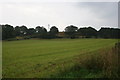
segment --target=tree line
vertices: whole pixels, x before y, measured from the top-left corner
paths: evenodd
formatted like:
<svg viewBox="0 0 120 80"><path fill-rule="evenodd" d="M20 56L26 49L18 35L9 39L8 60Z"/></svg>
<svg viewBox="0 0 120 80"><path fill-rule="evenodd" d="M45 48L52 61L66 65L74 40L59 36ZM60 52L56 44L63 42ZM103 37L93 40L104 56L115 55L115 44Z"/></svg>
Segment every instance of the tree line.
<svg viewBox="0 0 120 80"><path fill-rule="evenodd" d="M48 30L46 28L42 26L38 26L35 28L27 28L27 27L23 25L24 26L18 26L14 27L8 24L4 24L6 25L0 25L2 28L2 38L3 40L11 38L15 38L19 36L19 37L23 37L27 39L30 38L41 38L45 39L60 38L72 38L70 39L79 38L120 38L120 29L118 28L111 28L101 27L101 29L97 31L95 28L91 27L87 27L79 28L73 25L68 26L66 27L64 32L59 32L58 28L56 26L52 26L50 29L50 31L46 31ZM60 33L62 33L62 36L60 36Z"/></svg>

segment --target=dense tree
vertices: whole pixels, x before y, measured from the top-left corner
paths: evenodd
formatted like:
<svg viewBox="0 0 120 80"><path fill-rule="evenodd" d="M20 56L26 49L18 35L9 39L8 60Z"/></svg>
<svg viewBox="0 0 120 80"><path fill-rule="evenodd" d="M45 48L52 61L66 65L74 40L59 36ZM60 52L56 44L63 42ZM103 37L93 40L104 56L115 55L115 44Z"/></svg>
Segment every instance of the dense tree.
<svg viewBox="0 0 120 80"><path fill-rule="evenodd" d="M57 36L58 32L59 32L57 27L53 26L54 27L51 27L49 32L47 32L46 28L38 26L34 29L35 28L29 28L29 30L26 26L22 25L24 26L16 26L15 28L12 26L7 24L5 25L0 25L1 28L2 26L2 39L6 39L13 38L15 39L16 36L23 36L24 39L25 37L29 38L31 37L36 38L34 37L39 38L58 38ZM64 32L63 31L62 36L64 36L64 33L67 34L65 36L65 37L70 38L77 38L79 36L81 37L82 36L86 38L98 38L96 37L101 38L120 38L120 29L118 28L105 28L103 27L98 31L95 29L91 27L86 27L78 29L76 26L72 25L69 25L71 26L67 26L65 29L65 32ZM60 36L60 33L59 34Z"/></svg>
<svg viewBox="0 0 120 80"><path fill-rule="evenodd" d="M36 28L36 32L38 33L42 33L42 27L38 26Z"/></svg>
<svg viewBox="0 0 120 80"><path fill-rule="evenodd" d="M120 38L120 29L116 28L106 28L102 27L98 32L98 36L101 38Z"/></svg>
<svg viewBox="0 0 120 80"><path fill-rule="evenodd" d="M78 29L78 34L87 38L97 37L97 30L91 27L87 27L89 28L85 27L83 28Z"/></svg>
<svg viewBox="0 0 120 80"><path fill-rule="evenodd" d="M36 37L43 38L47 38L47 32L46 28L38 26L36 28L36 32L38 36Z"/></svg>
<svg viewBox="0 0 120 80"><path fill-rule="evenodd" d="M20 32L21 36L23 36L27 34L28 28L26 26L22 25L21 27L20 25Z"/></svg>
<svg viewBox="0 0 120 80"><path fill-rule="evenodd" d="M36 33L36 30L33 28L29 28L27 31L27 35L32 35Z"/></svg>
<svg viewBox="0 0 120 80"><path fill-rule="evenodd" d="M2 39L6 39L15 37L15 32L13 26L7 24L5 25L1 25L2 27Z"/></svg>
<svg viewBox="0 0 120 80"><path fill-rule="evenodd" d="M20 28L21 27L17 26L15 28L15 34L16 36L20 36L21 32L20 33Z"/></svg>
<svg viewBox="0 0 120 80"><path fill-rule="evenodd" d="M52 38L56 38L59 31L57 27L56 26L52 26L50 29L49 34L51 37Z"/></svg>
<svg viewBox="0 0 120 80"><path fill-rule="evenodd" d="M75 38L76 37L76 33L78 29L76 26L71 25L65 28L65 34L66 34L68 38Z"/></svg>
<svg viewBox="0 0 120 80"><path fill-rule="evenodd" d="M119 38L120 40L120 29L116 28L114 29L112 29L112 37L115 38Z"/></svg>
<svg viewBox="0 0 120 80"><path fill-rule="evenodd" d="M47 29L43 27L42 28L41 37L43 38L47 38Z"/></svg>

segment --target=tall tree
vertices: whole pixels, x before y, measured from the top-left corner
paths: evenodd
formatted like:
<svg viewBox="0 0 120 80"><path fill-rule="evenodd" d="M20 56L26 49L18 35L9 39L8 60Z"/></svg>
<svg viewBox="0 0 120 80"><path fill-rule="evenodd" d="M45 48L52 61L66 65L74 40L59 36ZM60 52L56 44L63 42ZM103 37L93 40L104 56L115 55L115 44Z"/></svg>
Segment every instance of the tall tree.
<svg viewBox="0 0 120 80"><path fill-rule="evenodd" d="M52 26L50 29L49 33L51 37L52 38L56 38L59 31L57 27L56 26Z"/></svg>
<svg viewBox="0 0 120 80"><path fill-rule="evenodd" d="M97 30L91 27L86 27L78 29L78 34L87 38L97 37Z"/></svg>
<svg viewBox="0 0 120 80"><path fill-rule="evenodd" d="M34 28L29 28L27 31L27 35L34 35L36 31Z"/></svg>
<svg viewBox="0 0 120 80"><path fill-rule="evenodd" d="M46 38L47 36L47 32L46 28L38 26L36 28L36 33L37 33L39 38Z"/></svg>
<svg viewBox="0 0 120 80"><path fill-rule="evenodd" d="M5 39L11 38L15 37L15 34L13 26L6 24L7 25L2 25L2 38Z"/></svg>
<svg viewBox="0 0 120 80"><path fill-rule="evenodd" d="M35 30L36 30L37 33L42 33L43 29L42 27L38 26L37 26Z"/></svg>
<svg viewBox="0 0 120 80"><path fill-rule="evenodd" d="M20 33L20 28L21 27L17 26L15 28L15 34L16 36L20 36L21 32Z"/></svg>
<svg viewBox="0 0 120 80"><path fill-rule="evenodd" d="M76 33L78 29L76 26L72 25L69 26L65 28L65 33L67 36L67 37L72 39L76 37Z"/></svg>
<svg viewBox="0 0 120 80"><path fill-rule="evenodd" d="M21 36L23 36L27 34L28 28L26 26L22 25L21 27L20 25L20 30Z"/></svg>
<svg viewBox="0 0 120 80"><path fill-rule="evenodd" d="M102 27L98 32L98 36L101 38L120 38L120 29L116 28L106 28Z"/></svg>

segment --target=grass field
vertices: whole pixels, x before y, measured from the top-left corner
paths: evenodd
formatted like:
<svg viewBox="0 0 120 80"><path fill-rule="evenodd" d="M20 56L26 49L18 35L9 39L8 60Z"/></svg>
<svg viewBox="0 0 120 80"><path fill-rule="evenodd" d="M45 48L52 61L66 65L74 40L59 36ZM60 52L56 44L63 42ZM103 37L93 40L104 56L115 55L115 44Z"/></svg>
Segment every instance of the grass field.
<svg viewBox="0 0 120 80"><path fill-rule="evenodd" d="M53 76L59 74L59 72L64 71L67 69L71 68L74 64L74 63L73 59L79 55L86 55L86 53L91 52L95 52L100 49L114 46L114 44L118 41L115 39L49 39L51 40L44 39L38 40L40 39L33 39L29 40L13 41L3 41L3 47L2 45L3 51L2 57L3 61L3 77L6 78L27 78L37 78L41 77L44 78ZM64 66L64 68L62 67L60 66Z"/></svg>

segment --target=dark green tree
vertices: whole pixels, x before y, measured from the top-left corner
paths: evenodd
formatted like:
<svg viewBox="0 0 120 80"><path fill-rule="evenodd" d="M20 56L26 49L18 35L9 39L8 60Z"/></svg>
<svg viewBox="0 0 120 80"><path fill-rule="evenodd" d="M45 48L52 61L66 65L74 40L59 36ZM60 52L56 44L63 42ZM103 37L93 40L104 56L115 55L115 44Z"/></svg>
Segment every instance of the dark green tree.
<svg viewBox="0 0 120 80"><path fill-rule="evenodd" d="M20 33L20 28L21 27L17 26L15 28L15 34L16 36L20 36L21 32Z"/></svg>
<svg viewBox="0 0 120 80"><path fill-rule="evenodd" d="M27 35L28 28L26 26L22 25L21 27L20 25L20 32L21 36Z"/></svg>
<svg viewBox="0 0 120 80"><path fill-rule="evenodd" d="M34 35L36 32L37 31L33 28L29 28L27 31L27 35Z"/></svg>
<svg viewBox="0 0 120 80"><path fill-rule="evenodd" d="M50 29L49 34L51 37L52 38L56 38L59 31L57 27L56 26L52 26Z"/></svg>
<svg viewBox="0 0 120 80"><path fill-rule="evenodd" d="M5 25L1 25L2 27L2 39L14 38L15 36L15 32L13 26L7 24Z"/></svg>
<svg viewBox="0 0 120 80"><path fill-rule="evenodd" d="M120 29L116 28L106 28L102 27L98 32L98 36L101 38L120 38Z"/></svg>
<svg viewBox="0 0 120 80"><path fill-rule="evenodd" d="M41 34L43 30L43 28L39 26L37 26L35 30L36 30L37 33Z"/></svg>
<svg viewBox="0 0 120 80"><path fill-rule="evenodd" d="M97 30L91 27L86 27L78 29L78 34L87 38L92 38L92 37L96 38L97 36Z"/></svg>
<svg viewBox="0 0 120 80"><path fill-rule="evenodd" d="M70 37L71 39L76 38L76 34L78 29L76 26L72 25L71 25L65 28L65 33L69 39Z"/></svg>
<svg viewBox="0 0 120 80"><path fill-rule="evenodd" d="M36 30L37 37L42 38L47 38L47 32L46 28L38 26L37 26L35 30Z"/></svg>

